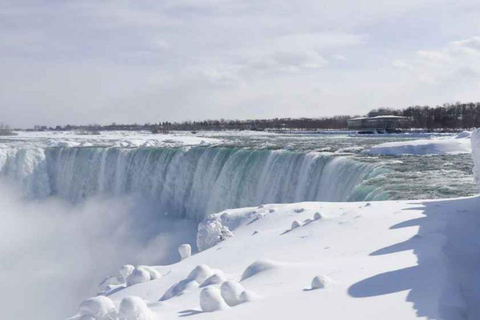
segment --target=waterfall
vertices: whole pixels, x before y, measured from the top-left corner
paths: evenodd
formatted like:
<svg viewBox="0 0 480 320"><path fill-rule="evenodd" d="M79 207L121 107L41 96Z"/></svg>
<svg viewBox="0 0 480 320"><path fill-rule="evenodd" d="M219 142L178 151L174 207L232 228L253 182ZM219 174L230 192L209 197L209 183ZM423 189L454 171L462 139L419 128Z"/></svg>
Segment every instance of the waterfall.
<svg viewBox="0 0 480 320"><path fill-rule="evenodd" d="M368 185L367 181L385 170L375 165L359 162L347 157L340 157L322 153L305 153L280 150L266 150L218 147L160 148L55 147L42 149L0 149L0 174L18 182L29 197L35 198L56 195L73 202L79 202L88 197L97 196L111 197L129 195L156 202L160 212L201 221L206 214L232 208L258 205L266 203L286 203L302 201L353 201L370 200L377 192L374 187Z"/></svg>

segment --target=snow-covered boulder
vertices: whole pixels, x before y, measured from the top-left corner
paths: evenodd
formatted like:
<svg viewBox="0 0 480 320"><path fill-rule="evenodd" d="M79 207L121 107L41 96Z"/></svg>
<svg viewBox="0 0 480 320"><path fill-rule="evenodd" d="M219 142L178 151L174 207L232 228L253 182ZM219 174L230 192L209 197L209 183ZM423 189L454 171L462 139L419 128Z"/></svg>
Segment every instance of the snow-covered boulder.
<svg viewBox="0 0 480 320"><path fill-rule="evenodd" d="M251 302L259 299L259 296L252 291L248 290L246 290L242 292L240 296L240 303L242 303Z"/></svg>
<svg viewBox="0 0 480 320"><path fill-rule="evenodd" d="M474 175L475 181L480 190L480 129L475 129L472 134L471 140L472 148L472 156L474 163Z"/></svg>
<svg viewBox="0 0 480 320"><path fill-rule="evenodd" d="M226 281L225 277L223 275L216 273L215 273L204 281L200 286L201 288L211 285L220 284Z"/></svg>
<svg viewBox="0 0 480 320"><path fill-rule="evenodd" d="M117 320L117 311L114 304L110 298L103 296L97 296L83 301L80 305L80 310L79 315L87 319L90 317L96 320Z"/></svg>
<svg viewBox="0 0 480 320"><path fill-rule="evenodd" d="M195 281L200 284L204 282L206 279L213 275L213 272L208 265L199 265L193 269L187 278L187 279L191 281Z"/></svg>
<svg viewBox="0 0 480 320"><path fill-rule="evenodd" d="M219 289L214 287L205 287L200 293L200 303L201 309L205 312L212 312L229 308L223 299Z"/></svg>
<svg viewBox="0 0 480 320"><path fill-rule="evenodd" d="M181 260L183 260L191 256L191 246L188 244L183 244L179 246L178 251L181 257Z"/></svg>
<svg viewBox="0 0 480 320"><path fill-rule="evenodd" d="M131 286L137 284L149 281L150 279L150 274L147 270L143 269L136 268L127 278L126 282L127 286Z"/></svg>
<svg viewBox="0 0 480 320"><path fill-rule="evenodd" d="M198 227L197 240L197 246L199 251L203 251L210 248L223 241L229 238L233 237L233 233L229 229L227 226L222 225L221 221L216 217L208 219L201 222Z"/></svg>
<svg viewBox="0 0 480 320"><path fill-rule="evenodd" d="M320 212L316 212L314 215L314 220L318 220L322 219L322 214Z"/></svg>
<svg viewBox="0 0 480 320"><path fill-rule="evenodd" d="M278 265L278 264L272 261L268 260L257 260L246 268L242 275L241 280L242 281L253 276L265 271L273 269L279 266Z"/></svg>
<svg viewBox="0 0 480 320"><path fill-rule="evenodd" d="M198 283L194 280L190 280L186 279L176 283L169 288L160 299L160 301L165 301L170 299L174 297L182 295L185 291L191 288L191 289L198 288Z"/></svg>
<svg viewBox="0 0 480 320"><path fill-rule="evenodd" d="M118 316L118 320L152 320L152 314L150 310L144 300L139 297L133 296L123 298L120 304Z"/></svg>
<svg viewBox="0 0 480 320"><path fill-rule="evenodd" d="M242 302L241 299L241 295L244 290L243 286L240 284L236 282L230 281L225 281L221 286L220 288L221 294L224 300L228 305L232 307Z"/></svg>

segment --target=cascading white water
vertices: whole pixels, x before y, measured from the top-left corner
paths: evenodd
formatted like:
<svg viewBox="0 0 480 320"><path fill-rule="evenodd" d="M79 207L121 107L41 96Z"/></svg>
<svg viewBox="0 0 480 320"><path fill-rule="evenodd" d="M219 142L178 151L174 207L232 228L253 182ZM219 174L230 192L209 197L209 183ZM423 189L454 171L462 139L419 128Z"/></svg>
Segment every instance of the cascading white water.
<svg viewBox="0 0 480 320"><path fill-rule="evenodd" d="M86 148L55 148L18 150L4 148L0 154L0 173L20 182L29 197L44 197L55 194L74 203L95 195L108 196L134 195L157 203L162 213L199 220L207 214L230 208L258 205L265 203L281 203L318 200L337 201L370 200L375 188L365 186L364 182L378 174L383 169L344 157L338 157L326 154L216 147L170 148L112 148L90 147Z"/></svg>

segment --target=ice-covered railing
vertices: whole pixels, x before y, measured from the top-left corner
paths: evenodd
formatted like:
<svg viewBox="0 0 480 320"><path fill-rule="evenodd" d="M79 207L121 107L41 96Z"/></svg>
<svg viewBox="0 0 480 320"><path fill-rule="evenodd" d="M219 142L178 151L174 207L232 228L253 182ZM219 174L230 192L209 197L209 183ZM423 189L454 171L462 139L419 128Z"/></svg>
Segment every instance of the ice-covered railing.
<svg viewBox="0 0 480 320"><path fill-rule="evenodd" d="M475 129L473 132L471 139L472 149L472 156L474 163L474 176L475 180L480 191L480 129Z"/></svg>
<svg viewBox="0 0 480 320"><path fill-rule="evenodd" d="M56 147L54 148L21 150L7 149L0 150L0 174L19 182L30 197L45 197L54 194L75 203L92 196L112 197L127 195L137 196L143 200L154 201L160 213L200 220L207 214L230 208L236 208L269 203L284 203L314 200L323 201L351 201L370 200L375 197L375 188L364 182L382 172L382 168L348 158L319 153L312 153L216 147L170 148L144 148Z"/></svg>

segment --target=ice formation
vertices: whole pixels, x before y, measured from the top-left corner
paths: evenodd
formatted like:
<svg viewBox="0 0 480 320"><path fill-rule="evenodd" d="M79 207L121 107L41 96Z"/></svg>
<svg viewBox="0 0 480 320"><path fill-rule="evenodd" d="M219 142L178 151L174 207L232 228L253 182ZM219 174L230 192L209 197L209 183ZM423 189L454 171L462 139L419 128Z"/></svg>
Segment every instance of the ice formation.
<svg viewBox="0 0 480 320"><path fill-rule="evenodd" d="M322 275L318 275L314 277L311 284L311 288L314 289L321 289L325 288L326 280L326 278Z"/></svg>
<svg viewBox="0 0 480 320"><path fill-rule="evenodd" d="M123 265L119 270L119 273L123 278L125 282L127 278L135 269L136 268L132 265Z"/></svg>
<svg viewBox="0 0 480 320"><path fill-rule="evenodd" d="M213 272L208 265L199 265L192 270L187 279L191 281L195 281L200 284L202 283L208 278L213 275Z"/></svg>
<svg viewBox="0 0 480 320"><path fill-rule="evenodd" d="M110 298L103 296L97 296L83 301L80 305L80 310L79 315L86 317L91 317L97 320L117 320L117 312L114 304Z"/></svg>
<svg viewBox="0 0 480 320"><path fill-rule="evenodd" d="M201 309L205 312L212 312L228 308L228 307L223 299L219 289L214 287L205 287L200 293L200 303Z"/></svg>
<svg viewBox="0 0 480 320"><path fill-rule="evenodd" d="M152 316L151 312L144 300L136 296L130 296L122 299L119 309L118 318L120 320L151 320Z"/></svg>
<svg viewBox="0 0 480 320"><path fill-rule="evenodd" d="M139 269L147 271L149 275L149 280L153 280L161 278L161 273L156 270L156 269L150 266L146 266L142 265L137 267L137 269Z"/></svg>
<svg viewBox="0 0 480 320"><path fill-rule="evenodd" d="M210 248L223 241L229 238L233 237L233 233L229 229L229 228L223 225L220 221L215 218L211 218L203 221L199 224L198 228L197 239L197 246L199 251L203 251Z"/></svg>
<svg viewBox="0 0 480 320"><path fill-rule="evenodd" d="M299 221L295 220L294 220L291 225L291 230L293 230L300 227L301 225L301 223Z"/></svg>
<svg viewBox="0 0 480 320"><path fill-rule="evenodd" d="M221 295L226 303L230 306L232 307L242 302L241 297L242 292L244 292L244 289L242 285L236 282L230 281L226 281L220 286Z"/></svg>
<svg viewBox="0 0 480 320"><path fill-rule="evenodd" d="M318 220L322 219L322 214L320 212L316 212L314 215L314 220Z"/></svg>
<svg viewBox="0 0 480 320"><path fill-rule="evenodd" d="M192 250L190 245L188 244L183 244L179 246L178 250L181 257L181 260L183 260L191 256L191 254Z"/></svg>

